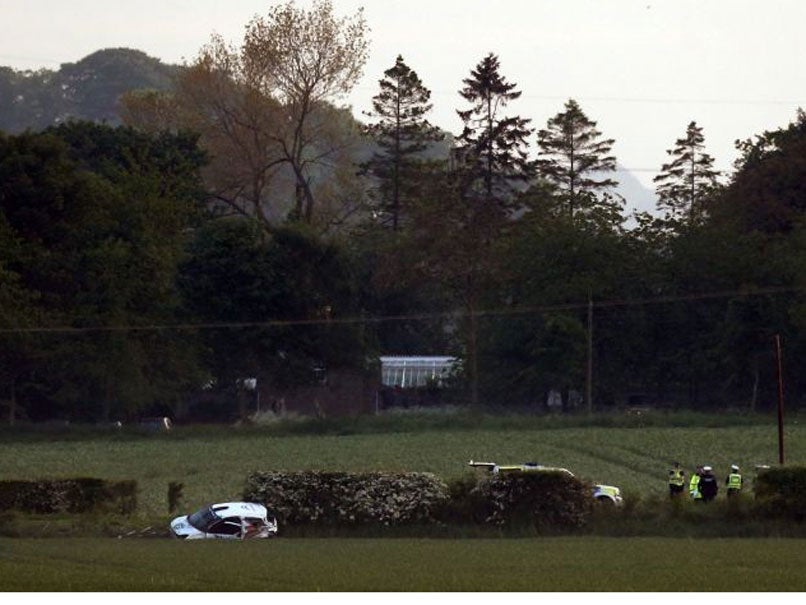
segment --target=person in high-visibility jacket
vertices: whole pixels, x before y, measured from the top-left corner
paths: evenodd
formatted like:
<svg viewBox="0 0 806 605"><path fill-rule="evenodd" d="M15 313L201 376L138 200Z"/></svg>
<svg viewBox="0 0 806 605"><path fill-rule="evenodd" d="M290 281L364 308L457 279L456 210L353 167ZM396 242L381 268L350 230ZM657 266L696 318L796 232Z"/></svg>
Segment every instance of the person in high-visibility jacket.
<svg viewBox="0 0 806 605"><path fill-rule="evenodd" d="M731 473L726 477L727 495L729 497L737 496L741 492L743 480L738 465L731 465Z"/></svg>
<svg viewBox="0 0 806 605"><path fill-rule="evenodd" d="M701 475L703 471L703 467L698 465L695 473L693 473L690 479L689 486L689 494L692 499L696 501L702 501L702 495L699 489L699 484Z"/></svg>
<svg viewBox="0 0 806 605"><path fill-rule="evenodd" d="M683 492L685 484L685 472L680 467L680 462L674 462L673 468L669 470L668 487L669 485L669 495L673 498L678 496Z"/></svg>

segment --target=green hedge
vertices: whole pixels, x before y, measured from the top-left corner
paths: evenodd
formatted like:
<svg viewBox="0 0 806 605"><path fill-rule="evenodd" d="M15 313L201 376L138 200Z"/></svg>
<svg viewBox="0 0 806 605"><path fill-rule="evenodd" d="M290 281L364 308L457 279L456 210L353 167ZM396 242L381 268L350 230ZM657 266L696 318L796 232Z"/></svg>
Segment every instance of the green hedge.
<svg viewBox="0 0 806 605"><path fill-rule="evenodd" d="M596 503L592 496L592 485L563 472L525 472L496 474L482 480L467 494L476 509L474 516L478 519L482 516L485 522L500 526L530 526L540 531L547 531L582 527L587 523Z"/></svg>
<svg viewBox="0 0 806 605"><path fill-rule="evenodd" d="M448 498L448 490L444 482L429 473L356 473L304 471L300 472L254 472L249 475L243 496L245 500L263 503L276 514L281 525L297 526L310 525L345 526L372 524L392 526L434 522Z"/></svg>
<svg viewBox="0 0 806 605"><path fill-rule="evenodd" d="M256 472L249 475L243 499L263 503L277 515L281 525L296 526L316 525L331 526L383 525L393 526L439 522L458 525L475 524L502 526L529 526L541 531L577 528L585 525L595 506L590 485L564 473L551 472L499 474L481 480L469 479L449 486L434 476L426 473L355 473L306 471L302 472Z"/></svg>
<svg viewBox="0 0 806 605"><path fill-rule="evenodd" d="M128 481L109 481L92 478L76 478L72 479L22 481L24 480L8 480L0 481L0 511L13 510L24 512L43 514L61 513L114 512L128 515L137 508L137 482L132 480Z"/></svg>
<svg viewBox="0 0 806 605"><path fill-rule="evenodd" d="M799 521L806 520L806 467L783 467L767 469L759 473L755 480L754 489L757 510L765 516L776 518L787 518Z"/></svg>

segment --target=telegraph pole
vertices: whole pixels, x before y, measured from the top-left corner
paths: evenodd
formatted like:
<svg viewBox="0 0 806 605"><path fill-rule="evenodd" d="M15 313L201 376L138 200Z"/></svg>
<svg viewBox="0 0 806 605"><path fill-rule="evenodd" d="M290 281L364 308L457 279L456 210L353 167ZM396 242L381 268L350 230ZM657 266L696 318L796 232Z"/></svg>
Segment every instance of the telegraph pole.
<svg viewBox="0 0 806 605"><path fill-rule="evenodd" d="M587 346L587 361L586 384L586 400L588 415L593 413L592 389L593 371L593 308L592 295L589 291L587 322L588 323Z"/></svg>
<svg viewBox="0 0 806 605"><path fill-rule="evenodd" d="M783 421L784 393L783 386L782 359L782 353L781 338L779 334L775 336L778 384L778 438L779 464L784 465L784 444Z"/></svg>

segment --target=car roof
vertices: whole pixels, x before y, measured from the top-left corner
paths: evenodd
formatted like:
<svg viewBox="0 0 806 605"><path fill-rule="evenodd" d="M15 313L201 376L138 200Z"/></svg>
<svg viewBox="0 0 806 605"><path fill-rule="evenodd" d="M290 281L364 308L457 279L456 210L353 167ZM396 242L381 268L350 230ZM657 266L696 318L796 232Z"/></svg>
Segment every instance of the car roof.
<svg viewBox="0 0 806 605"><path fill-rule="evenodd" d="M538 464L526 463L527 464L507 465L502 465L498 466L499 471L520 471L533 472L537 471L542 472L557 472L566 474L572 476L574 476L570 470L560 467L549 467Z"/></svg>
<svg viewBox="0 0 806 605"><path fill-rule="evenodd" d="M267 510L265 506L256 503L242 502L226 502L222 503L213 504L209 506L216 515L220 517L234 516L253 517L263 517L267 516Z"/></svg>

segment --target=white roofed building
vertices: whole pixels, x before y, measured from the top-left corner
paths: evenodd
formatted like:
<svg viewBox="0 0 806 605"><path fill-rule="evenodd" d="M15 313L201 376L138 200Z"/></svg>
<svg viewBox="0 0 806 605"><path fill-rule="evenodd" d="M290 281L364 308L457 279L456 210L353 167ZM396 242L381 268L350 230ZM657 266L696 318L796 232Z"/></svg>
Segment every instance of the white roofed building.
<svg viewBox="0 0 806 605"><path fill-rule="evenodd" d="M381 366L381 382L384 387L414 388L437 384L438 385L451 374L455 367L458 359L448 356L380 356Z"/></svg>

